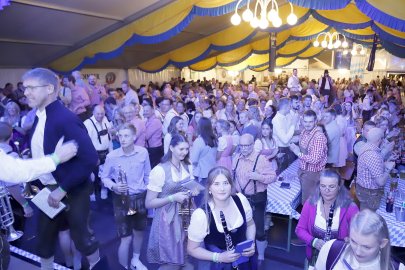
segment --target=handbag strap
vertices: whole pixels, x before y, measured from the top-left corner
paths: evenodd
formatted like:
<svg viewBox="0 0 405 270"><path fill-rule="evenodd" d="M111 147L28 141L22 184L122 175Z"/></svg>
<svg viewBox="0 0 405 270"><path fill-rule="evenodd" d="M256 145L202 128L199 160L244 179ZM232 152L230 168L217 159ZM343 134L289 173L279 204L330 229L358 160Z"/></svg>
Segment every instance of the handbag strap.
<svg viewBox="0 0 405 270"><path fill-rule="evenodd" d="M326 270L332 270L334 266L335 266L343 252L345 250L346 244L344 241L340 240L335 240L332 244L330 250L329 250L326 262Z"/></svg>

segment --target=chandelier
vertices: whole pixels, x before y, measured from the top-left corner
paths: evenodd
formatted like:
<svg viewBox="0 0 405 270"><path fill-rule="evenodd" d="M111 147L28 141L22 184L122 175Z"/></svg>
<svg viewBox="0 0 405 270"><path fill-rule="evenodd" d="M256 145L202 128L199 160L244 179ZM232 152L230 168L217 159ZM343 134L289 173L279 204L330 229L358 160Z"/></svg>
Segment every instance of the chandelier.
<svg viewBox="0 0 405 270"><path fill-rule="evenodd" d="M12 0L0 0L0 10L3 10L4 7L10 5L10 1Z"/></svg>
<svg viewBox="0 0 405 270"><path fill-rule="evenodd" d="M282 20L279 15L279 6L276 0L256 0L253 12L250 8L250 0L248 2L246 10L242 14L242 18L238 13L238 8L242 0L239 0L235 8L235 12L231 18L231 23L236 26L240 24L242 20L250 23L251 27L255 28L260 27L261 29L265 29L270 26L270 22L274 27L280 27L282 24ZM295 25L298 20L297 16L293 13L293 6L290 2L291 12L287 18L287 23L291 25Z"/></svg>
<svg viewBox="0 0 405 270"><path fill-rule="evenodd" d="M364 55L366 54L366 50L362 44L357 44L353 46L351 53L353 55L358 55L356 54Z"/></svg>

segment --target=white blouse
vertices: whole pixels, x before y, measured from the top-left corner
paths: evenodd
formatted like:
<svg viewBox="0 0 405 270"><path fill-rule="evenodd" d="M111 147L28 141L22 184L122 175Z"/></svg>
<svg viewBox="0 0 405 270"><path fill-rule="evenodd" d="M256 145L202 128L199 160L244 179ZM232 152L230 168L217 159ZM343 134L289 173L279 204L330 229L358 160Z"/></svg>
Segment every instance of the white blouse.
<svg viewBox="0 0 405 270"><path fill-rule="evenodd" d="M188 230L188 238L192 241L200 243L204 241L204 239L208 234L208 230L209 226L208 222L208 218L206 214L203 209L197 208L193 213L191 217L190 224ZM224 213L229 231L239 227L243 224L243 218L242 214L238 210L236 203L232 200L227 209L224 209ZM235 194L240 198L246 217L246 222L252 221L252 210L248 200L242 193ZM216 227L219 232L223 233L223 227L219 215L215 210L215 206L210 201L209 206L213 214Z"/></svg>
<svg viewBox="0 0 405 270"><path fill-rule="evenodd" d="M158 165L151 170L149 177L149 184L147 185L147 189L156 192L162 192L162 189L165 183L166 175L165 177L165 172L162 166ZM171 167L172 179L174 182L178 182L184 180L188 178L194 179L193 173L192 170L192 165L188 165L188 171L185 169L183 163L181 163L181 178L179 178L175 171L175 167L174 169L172 165Z"/></svg>
<svg viewBox="0 0 405 270"><path fill-rule="evenodd" d="M321 229L326 231L327 226L327 222L328 216L327 215L326 219L322 216L322 203L320 199L317 204L317 208L315 220L315 226ZM334 217L333 215L331 230L334 231L338 231L339 227L340 220L340 207L339 207L335 209ZM329 215L329 212L325 214L328 215Z"/></svg>
<svg viewBox="0 0 405 270"><path fill-rule="evenodd" d="M333 269L334 270L348 269L347 268L342 260L345 260L349 263L353 270L380 270L380 257L379 255L371 261L366 263L362 263L358 262L354 256L351 256L344 251L336 264ZM326 270L326 263L329 252L332 245L335 240L331 240L324 244L320 251L317 261L315 265L315 269L320 270ZM405 266L401 263L398 270L405 270Z"/></svg>

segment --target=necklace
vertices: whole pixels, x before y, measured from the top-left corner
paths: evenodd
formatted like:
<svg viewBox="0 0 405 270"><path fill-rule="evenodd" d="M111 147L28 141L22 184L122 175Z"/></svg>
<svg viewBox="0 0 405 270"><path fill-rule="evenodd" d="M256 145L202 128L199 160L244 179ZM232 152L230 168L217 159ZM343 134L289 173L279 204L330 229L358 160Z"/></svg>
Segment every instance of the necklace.
<svg viewBox="0 0 405 270"><path fill-rule="evenodd" d="M181 163L179 163L179 166L176 166L170 159L170 162L176 170L178 174L179 173L180 175L181 171Z"/></svg>

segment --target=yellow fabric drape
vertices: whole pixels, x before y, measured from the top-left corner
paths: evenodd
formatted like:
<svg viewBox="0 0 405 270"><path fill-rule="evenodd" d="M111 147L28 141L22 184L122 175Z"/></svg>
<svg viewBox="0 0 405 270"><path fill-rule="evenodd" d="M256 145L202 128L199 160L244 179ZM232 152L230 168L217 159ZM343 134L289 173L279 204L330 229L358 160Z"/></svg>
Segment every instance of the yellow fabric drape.
<svg viewBox="0 0 405 270"><path fill-rule="evenodd" d="M317 10L316 12L323 17L333 21L342 22L350 24L355 24L364 23L370 21L371 19L360 11L356 6L354 3L349 3L345 8L336 10Z"/></svg>
<svg viewBox="0 0 405 270"><path fill-rule="evenodd" d="M232 0L178 0L129 24L81 48L58 59L49 65L51 68L62 71L70 70L77 66L86 57L93 57L96 53L103 52L110 52L116 50L121 46L135 34L142 36L153 36L164 33L176 26L189 15L194 5L204 8L212 8L222 6L234 1Z"/></svg>
<svg viewBox="0 0 405 270"><path fill-rule="evenodd" d="M376 8L387 14L400 19L405 20L405 1L403 0L367 0L367 2Z"/></svg>
<svg viewBox="0 0 405 270"><path fill-rule="evenodd" d="M391 28L377 22L374 22L376 26L377 26L382 30L394 36L396 36L402 39L405 39L405 32L402 32ZM405 14L405 11L404 12Z"/></svg>
<svg viewBox="0 0 405 270"><path fill-rule="evenodd" d="M310 36L325 31L328 27L329 26L311 17L303 23L294 27L290 29L290 34L291 36L302 37Z"/></svg>

